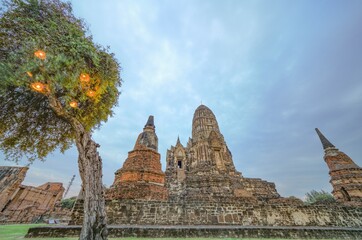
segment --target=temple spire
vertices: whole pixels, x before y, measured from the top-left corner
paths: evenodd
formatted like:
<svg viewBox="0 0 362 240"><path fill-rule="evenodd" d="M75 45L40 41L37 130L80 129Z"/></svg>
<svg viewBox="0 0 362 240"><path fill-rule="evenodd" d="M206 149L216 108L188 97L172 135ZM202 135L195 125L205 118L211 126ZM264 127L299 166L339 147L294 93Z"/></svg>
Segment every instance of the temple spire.
<svg viewBox="0 0 362 240"><path fill-rule="evenodd" d="M180 141L179 136L178 136L176 144L176 146L179 145L181 145Z"/></svg>
<svg viewBox="0 0 362 240"><path fill-rule="evenodd" d="M134 147L134 150L142 146L145 147L150 148L156 151L158 151L158 138L155 132L154 117L151 115L150 115L146 124L143 129L143 132L140 133L136 141L136 143Z"/></svg>
<svg viewBox="0 0 362 240"><path fill-rule="evenodd" d="M155 127L154 124L154 116L150 115L146 124L144 127Z"/></svg>
<svg viewBox="0 0 362 240"><path fill-rule="evenodd" d="M335 148L335 146L320 132L318 128L315 128L316 131L320 139L323 146L323 148L324 150L328 148Z"/></svg>

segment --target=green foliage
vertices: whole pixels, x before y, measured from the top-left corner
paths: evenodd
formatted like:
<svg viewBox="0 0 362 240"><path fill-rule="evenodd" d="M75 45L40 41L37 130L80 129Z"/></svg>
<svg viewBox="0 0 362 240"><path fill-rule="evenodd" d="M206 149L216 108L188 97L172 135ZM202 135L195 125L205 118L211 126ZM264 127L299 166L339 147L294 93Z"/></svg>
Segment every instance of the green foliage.
<svg viewBox="0 0 362 240"><path fill-rule="evenodd" d="M334 197L329 193L323 190L319 191L313 190L308 193L306 193L306 197L305 202L307 204L323 204L334 203L335 201Z"/></svg>
<svg viewBox="0 0 362 240"><path fill-rule="evenodd" d="M70 197L72 198L64 199L61 201L61 207L63 208L72 209L76 201L76 197Z"/></svg>
<svg viewBox="0 0 362 240"><path fill-rule="evenodd" d="M70 3L64 3L59 0L3 0L4 9L0 11L0 148L5 154L7 160L18 160L25 156L31 161L37 158L43 160L51 152L58 148L63 152L70 147L75 137L75 133L71 125L69 116L78 120L89 131L98 127L112 115L112 107L116 105L120 93L118 89L121 85L121 81L119 73L119 65L113 54L107 49L93 43L92 37L86 34L86 27L83 21L74 17ZM49 96L54 97L67 117L56 114L50 104ZM48 86L41 92L34 91L30 86L33 82L38 82ZM89 83L81 84L79 77L81 73L87 73L91 77ZM46 52L46 60L41 60L34 56L35 50L42 50ZM68 104L72 101L78 102L78 108L73 108ZM94 97L86 96L89 89L96 93Z"/></svg>

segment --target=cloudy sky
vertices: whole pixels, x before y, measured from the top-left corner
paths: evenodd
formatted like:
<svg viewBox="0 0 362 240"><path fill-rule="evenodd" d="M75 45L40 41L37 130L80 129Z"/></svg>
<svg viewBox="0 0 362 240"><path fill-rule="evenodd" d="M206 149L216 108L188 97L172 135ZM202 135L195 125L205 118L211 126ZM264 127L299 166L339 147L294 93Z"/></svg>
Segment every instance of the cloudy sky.
<svg viewBox="0 0 362 240"><path fill-rule="evenodd" d="M100 152L104 162L104 182L108 187L113 183L114 172L121 167L149 115L154 115L162 164L164 170L166 149L175 144L178 135L184 145L191 134L191 125L194 112L201 102L210 108L216 116L222 133L232 153L235 166L246 177L255 177L275 182L280 195L302 197L311 189L331 191L327 167L323 160L323 149L313 128L318 127L333 144L351 157L358 165L362 164L362 0L337 1L315 0L233 1L191 0L167 1L73 0L74 14L87 22L95 42L110 47L121 64L124 83L115 116L92 135L101 146ZM24 183L30 185L39 185L48 181L63 182L66 187L73 174L77 176L68 196L76 195L80 188L76 151L73 147L63 155L57 152L49 156L46 162L37 162L31 165ZM1 154L0 165L13 165L4 161Z"/></svg>

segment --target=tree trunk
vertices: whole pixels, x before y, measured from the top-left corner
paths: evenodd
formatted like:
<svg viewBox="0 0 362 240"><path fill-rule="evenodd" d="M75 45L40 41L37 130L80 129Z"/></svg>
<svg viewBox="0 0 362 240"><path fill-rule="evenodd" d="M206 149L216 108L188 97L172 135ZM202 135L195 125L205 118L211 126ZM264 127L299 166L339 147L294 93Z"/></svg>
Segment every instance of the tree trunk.
<svg viewBox="0 0 362 240"><path fill-rule="evenodd" d="M90 133L85 131L84 127L79 123L77 124L73 124L77 134L76 145L79 153L78 162L80 174L82 182L84 201L84 218L80 238L80 240L106 240L108 233L106 226L106 217L104 193L104 188L102 182L102 161L97 150L98 144L93 141Z"/></svg>
<svg viewBox="0 0 362 240"><path fill-rule="evenodd" d="M105 207L104 190L102 182L102 160L97 151L98 144L92 140L90 132L86 131L83 125L74 117L70 115L64 110L60 101L53 95L49 91L45 95L48 97L50 106L57 115L70 123L74 129L76 136L76 144L78 151L78 162L79 170L82 182L82 188L84 200L84 218L80 238L80 240L107 240L108 232L106 226L106 214Z"/></svg>

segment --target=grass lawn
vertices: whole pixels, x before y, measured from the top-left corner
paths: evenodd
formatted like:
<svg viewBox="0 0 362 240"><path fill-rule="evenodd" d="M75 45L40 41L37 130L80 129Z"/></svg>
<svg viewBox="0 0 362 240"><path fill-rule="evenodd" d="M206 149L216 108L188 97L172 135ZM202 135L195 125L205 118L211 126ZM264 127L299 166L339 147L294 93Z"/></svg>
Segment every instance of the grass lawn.
<svg viewBox="0 0 362 240"><path fill-rule="evenodd" d="M26 239L24 237L30 227L40 226L44 226L45 225L37 224L16 224L12 225L0 225L0 239L3 240L9 240ZM233 240L236 238L152 238L152 240L171 240L175 239L184 240L218 240L222 239L227 240ZM76 240L79 238L29 238L29 240L57 240L55 239L62 240ZM109 239L118 240L138 240L151 239L149 238L111 238ZM282 240L280 239L268 239L271 240ZM243 238L243 240L249 240L244 238ZM287 239L282 239L285 240Z"/></svg>

